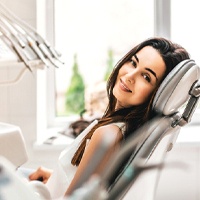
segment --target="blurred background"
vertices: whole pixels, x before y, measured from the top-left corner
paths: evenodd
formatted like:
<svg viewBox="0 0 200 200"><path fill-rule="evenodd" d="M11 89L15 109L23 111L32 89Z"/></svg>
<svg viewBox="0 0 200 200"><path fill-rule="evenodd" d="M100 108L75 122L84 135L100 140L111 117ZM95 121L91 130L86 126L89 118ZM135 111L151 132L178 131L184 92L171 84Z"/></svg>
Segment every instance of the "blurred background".
<svg viewBox="0 0 200 200"><path fill-rule="evenodd" d="M73 136L69 130L70 125L81 117L87 121L100 117L105 109L106 101L105 82L110 72L120 58L130 49L138 43L152 36L160 36L168 38L186 48L196 63L200 64L199 50L200 40L200 32L198 22L200 5L198 0L183 1L179 0L109 0L94 1L90 0L81 1L77 0L0 0L1 4L5 6L15 15L32 27L56 49L61 55L60 59L64 62L57 67L46 67L41 70L34 67L32 73L26 72L18 83L5 84L6 80L15 79L23 65L10 51L3 52L3 46L1 46L0 69L0 111L0 121L17 125L21 128L26 141L29 159L25 166L35 168L41 165L52 168L60 153L65 147L73 141ZM199 134L200 126L200 105L193 117L191 124L183 128L172 151L167 158L167 163L177 159L186 162L188 166L187 170L167 168L162 172L157 194L157 199L162 200L174 199L179 200L195 200L200 199L199 185L200 177L200 138Z"/></svg>

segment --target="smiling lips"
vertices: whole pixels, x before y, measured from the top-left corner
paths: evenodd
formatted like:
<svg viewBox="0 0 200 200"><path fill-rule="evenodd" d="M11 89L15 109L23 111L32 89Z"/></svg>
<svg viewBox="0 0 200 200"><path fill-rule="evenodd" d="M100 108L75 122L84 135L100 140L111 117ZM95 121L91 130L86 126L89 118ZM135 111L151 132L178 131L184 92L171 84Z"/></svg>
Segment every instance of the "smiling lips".
<svg viewBox="0 0 200 200"><path fill-rule="evenodd" d="M132 93L132 92L122 80L120 78L120 84L121 82L120 87L123 91Z"/></svg>

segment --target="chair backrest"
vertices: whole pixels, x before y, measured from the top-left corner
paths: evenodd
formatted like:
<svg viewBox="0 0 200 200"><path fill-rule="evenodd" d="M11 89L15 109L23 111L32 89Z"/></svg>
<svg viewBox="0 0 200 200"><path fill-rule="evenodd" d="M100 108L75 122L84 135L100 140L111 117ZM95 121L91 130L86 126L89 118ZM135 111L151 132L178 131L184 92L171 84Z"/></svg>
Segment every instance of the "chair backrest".
<svg viewBox="0 0 200 200"><path fill-rule="evenodd" d="M153 110L159 115L135 132L133 137L128 140L122 148L120 152L117 153L116 158L113 162L110 167L105 173L102 179L103 185L109 180L123 161L127 154L131 155L124 169L117 178L115 183L110 187L107 199L125 199L144 200L149 200L154 199L155 191L159 177L160 171L159 167L155 169L144 172L145 166L157 165L159 166L163 161L167 153L173 146L180 131L180 127L190 122L192 114L193 114L199 99L200 93L200 69L193 60L189 59L181 62L171 71L162 83L157 92L153 102ZM187 102L183 115L179 109Z"/></svg>

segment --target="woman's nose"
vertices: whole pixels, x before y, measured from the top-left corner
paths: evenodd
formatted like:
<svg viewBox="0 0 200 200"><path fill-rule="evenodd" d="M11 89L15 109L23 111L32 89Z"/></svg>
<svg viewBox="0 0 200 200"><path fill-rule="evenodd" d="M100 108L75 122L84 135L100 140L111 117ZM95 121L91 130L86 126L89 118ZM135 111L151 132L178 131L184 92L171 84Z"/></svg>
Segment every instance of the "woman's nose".
<svg viewBox="0 0 200 200"><path fill-rule="evenodd" d="M137 73L138 72L135 71L127 73L126 79L129 83L133 84L131 83L134 83L137 75Z"/></svg>

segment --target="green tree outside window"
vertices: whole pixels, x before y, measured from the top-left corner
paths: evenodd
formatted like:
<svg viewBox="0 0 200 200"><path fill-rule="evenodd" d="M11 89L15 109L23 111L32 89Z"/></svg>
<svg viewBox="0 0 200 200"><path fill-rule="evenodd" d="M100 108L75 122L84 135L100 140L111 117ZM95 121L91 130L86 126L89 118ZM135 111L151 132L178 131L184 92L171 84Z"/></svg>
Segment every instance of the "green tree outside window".
<svg viewBox="0 0 200 200"><path fill-rule="evenodd" d="M107 81L113 69L113 65L114 67L113 62L113 52L110 48L108 51L108 54L107 67L104 77L104 81Z"/></svg>
<svg viewBox="0 0 200 200"><path fill-rule="evenodd" d="M75 53L74 57L73 72L70 84L66 92L66 98L65 105L67 114L80 114L85 108L85 100L84 96L85 90L85 86L84 81L79 71L77 60L77 56Z"/></svg>

